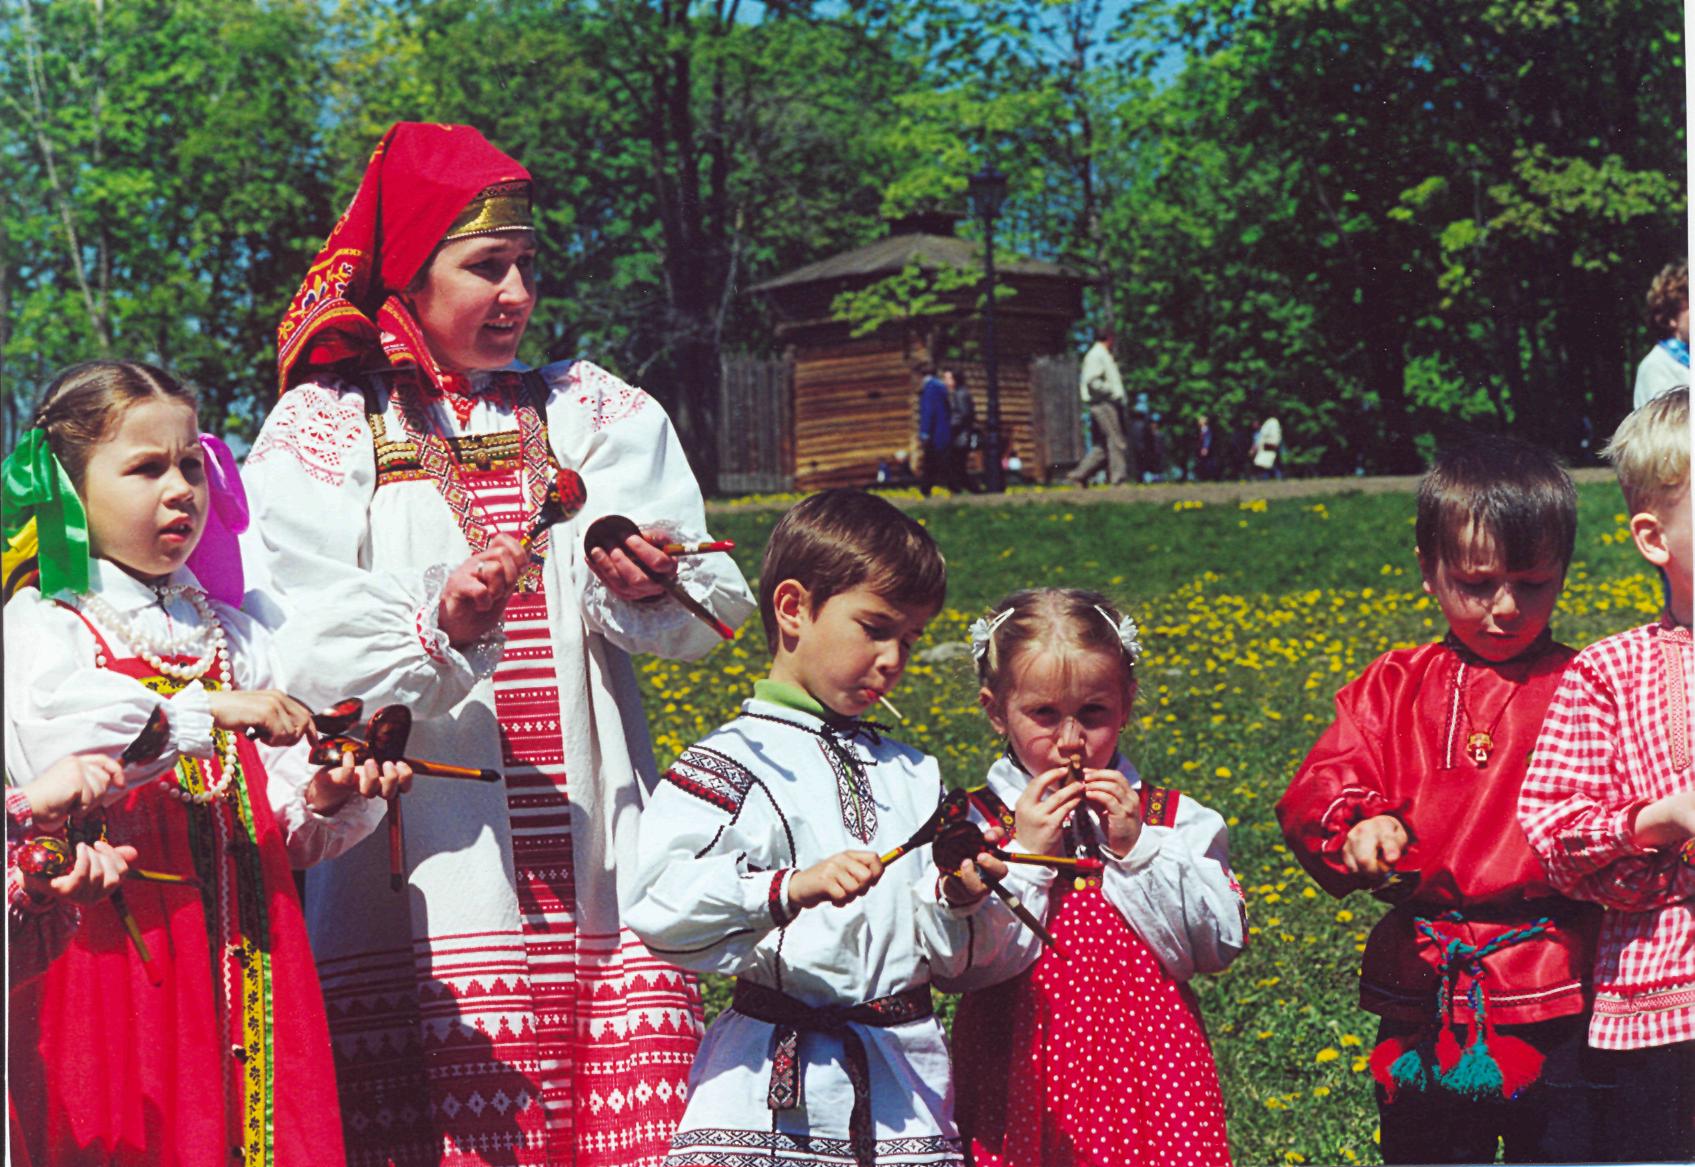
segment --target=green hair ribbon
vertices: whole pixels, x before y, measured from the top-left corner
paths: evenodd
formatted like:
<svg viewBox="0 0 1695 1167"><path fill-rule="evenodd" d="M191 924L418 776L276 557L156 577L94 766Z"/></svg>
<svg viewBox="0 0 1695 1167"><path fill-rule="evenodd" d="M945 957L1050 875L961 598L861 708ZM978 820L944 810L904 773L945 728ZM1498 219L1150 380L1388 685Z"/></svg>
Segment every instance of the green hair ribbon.
<svg viewBox="0 0 1695 1167"><path fill-rule="evenodd" d="M39 544L40 590L45 597L61 590L84 593L89 587L89 534L85 509L64 469L52 451L45 431L39 427L28 430L0 468L3 490L3 532L10 542L34 516Z"/></svg>

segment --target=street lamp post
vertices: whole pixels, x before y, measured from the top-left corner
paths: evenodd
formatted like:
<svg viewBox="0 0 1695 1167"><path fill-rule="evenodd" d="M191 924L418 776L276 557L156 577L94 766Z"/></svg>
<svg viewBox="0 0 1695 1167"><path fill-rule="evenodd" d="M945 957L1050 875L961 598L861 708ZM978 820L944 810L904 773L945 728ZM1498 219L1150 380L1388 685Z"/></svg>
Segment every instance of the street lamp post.
<svg viewBox="0 0 1695 1167"><path fill-rule="evenodd" d="M987 161L981 170L969 178L969 195L973 210L983 222L985 233L985 276L983 338L987 383L987 409L985 455L986 489L995 493L1005 492L1005 480L1002 459L1001 423L995 326L995 307L994 224L1000 213L1007 190L1007 178Z"/></svg>

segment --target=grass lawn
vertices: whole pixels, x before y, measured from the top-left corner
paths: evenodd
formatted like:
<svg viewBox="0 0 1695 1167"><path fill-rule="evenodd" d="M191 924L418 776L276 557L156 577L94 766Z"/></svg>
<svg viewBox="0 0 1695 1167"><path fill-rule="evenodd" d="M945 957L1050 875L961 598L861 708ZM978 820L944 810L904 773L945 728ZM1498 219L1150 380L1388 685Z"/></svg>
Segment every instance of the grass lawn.
<svg viewBox="0 0 1695 1167"><path fill-rule="evenodd" d="M1141 621L1145 651L1136 713L1123 744L1149 781L1182 789L1227 816L1233 865L1248 898L1251 946L1227 973L1195 981L1223 1079L1234 1156L1240 1164L1377 1162L1376 1119L1365 1062L1376 1021L1356 1007L1357 959L1381 906L1363 895L1331 900L1306 878L1282 844L1272 806L1331 714L1333 692L1380 653L1438 637L1440 612L1421 591L1413 554L1411 496L1355 494L1274 501L1068 506L1066 500L995 507L943 503L914 509L949 557L951 592L894 698L906 719L897 736L939 757L951 784L979 784L998 747L978 709L968 657L925 661L926 650L964 639L967 624L1010 589L1038 585L1083 585L1108 591ZM1615 486L1584 485L1577 548L1554 626L1557 637L1578 647L1657 613L1661 591L1630 544ZM734 641L695 664L644 659L639 665L660 764L731 715L767 662L756 616ZM752 581L776 510L729 510L713 516L713 535L739 541L738 559ZM709 1007L722 1006L724 985L708 985Z"/></svg>

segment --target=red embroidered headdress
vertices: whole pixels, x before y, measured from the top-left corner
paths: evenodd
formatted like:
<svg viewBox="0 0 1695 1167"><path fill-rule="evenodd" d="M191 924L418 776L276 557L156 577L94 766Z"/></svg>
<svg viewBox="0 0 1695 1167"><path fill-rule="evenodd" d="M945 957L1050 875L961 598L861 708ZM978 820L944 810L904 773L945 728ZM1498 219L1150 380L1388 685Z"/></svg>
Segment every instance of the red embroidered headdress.
<svg viewBox="0 0 1695 1167"><path fill-rule="evenodd" d="M444 382L411 312L395 294L407 287L442 239L530 227L530 175L523 166L494 147L476 129L466 126L400 122L391 127L374 151L353 200L331 232L278 327L279 392L325 371L359 372L390 365L414 364L438 388Z"/></svg>

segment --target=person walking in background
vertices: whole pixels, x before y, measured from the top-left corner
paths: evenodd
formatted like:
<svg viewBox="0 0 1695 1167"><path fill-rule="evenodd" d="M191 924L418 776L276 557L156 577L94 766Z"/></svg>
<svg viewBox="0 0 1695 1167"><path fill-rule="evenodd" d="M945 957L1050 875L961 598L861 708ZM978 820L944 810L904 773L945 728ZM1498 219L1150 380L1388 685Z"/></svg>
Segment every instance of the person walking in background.
<svg viewBox="0 0 1695 1167"><path fill-rule="evenodd" d="M1126 482L1129 472L1128 448L1124 430L1123 413L1127 399L1118 368L1112 355L1114 336L1109 330L1097 330L1095 342L1085 355L1080 372L1080 397L1088 410L1095 437L1095 446L1067 477L1071 482L1083 486L1105 464L1108 470L1108 482L1115 484Z"/></svg>
<svg viewBox="0 0 1695 1167"><path fill-rule="evenodd" d="M1279 479L1283 477L1280 462L1280 450L1282 442L1282 432L1279 420L1268 412L1254 436L1251 454L1252 476L1259 479Z"/></svg>
<svg viewBox="0 0 1695 1167"><path fill-rule="evenodd" d="M1634 385L1633 409L1638 409L1654 398L1674 388L1690 384L1688 271L1686 260L1665 267L1656 276L1646 297L1647 324L1658 341L1639 364Z"/></svg>
<svg viewBox="0 0 1695 1167"><path fill-rule="evenodd" d="M921 449L920 492L928 498L934 486L947 480L945 469L950 456L952 434L950 393L939 368L932 366L921 386L919 406L919 438Z"/></svg>
<svg viewBox="0 0 1695 1167"><path fill-rule="evenodd" d="M947 463L947 484L950 490L960 494L972 489L968 468L969 454L979 444L974 399L961 369L954 368L945 371L942 376L948 392L950 426L952 431L951 446Z"/></svg>
<svg viewBox="0 0 1695 1167"><path fill-rule="evenodd" d="M1219 476L1217 433L1208 414L1202 413L1197 420L1194 474L1194 478L1199 481L1216 481Z"/></svg>

